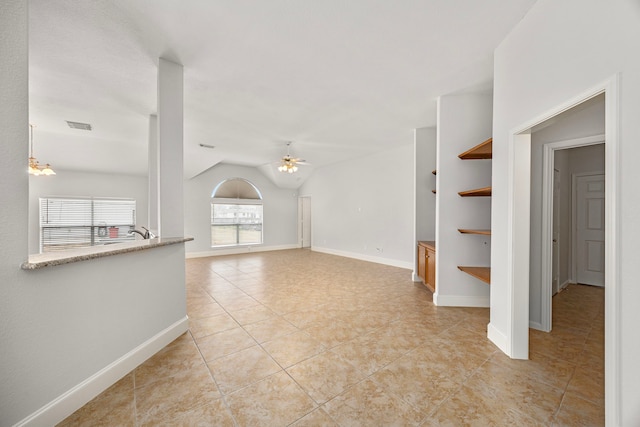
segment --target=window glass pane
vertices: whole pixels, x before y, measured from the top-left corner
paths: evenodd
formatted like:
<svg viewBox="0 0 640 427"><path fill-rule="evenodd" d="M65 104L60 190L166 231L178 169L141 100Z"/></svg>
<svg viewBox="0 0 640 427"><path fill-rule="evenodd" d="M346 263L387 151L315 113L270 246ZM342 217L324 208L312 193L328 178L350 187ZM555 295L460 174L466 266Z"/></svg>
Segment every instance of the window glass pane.
<svg viewBox="0 0 640 427"><path fill-rule="evenodd" d="M253 244L262 242L262 224L257 224L253 225L239 225L239 244Z"/></svg>
<svg viewBox="0 0 640 427"><path fill-rule="evenodd" d="M212 246L224 246L246 244L258 244L262 243L262 232L263 206L258 204L241 204L219 203L212 203L211 220L211 236Z"/></svg>

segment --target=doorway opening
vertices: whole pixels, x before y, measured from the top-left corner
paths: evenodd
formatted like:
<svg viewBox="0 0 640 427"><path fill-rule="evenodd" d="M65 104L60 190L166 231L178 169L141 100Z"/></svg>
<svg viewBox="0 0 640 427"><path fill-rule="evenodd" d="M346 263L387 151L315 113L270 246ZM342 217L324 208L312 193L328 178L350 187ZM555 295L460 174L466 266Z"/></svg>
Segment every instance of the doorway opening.
<svg viewBox="0 0 640 427"><path fill-rule="evenodd" d="M533 186L531 180L531 132L533 128L599 95L605 95L605 138L605 195L604 210L606 238L604 245L605 261L604 315L605 389L605 405L607 414L619 414L620 388L621 381L619 367L620 347L619 336L620 326L620 304L616 280L619 269L619 262L617 254L619 229L617 188L619 187L617 128L618 118L618 76L612 78L514 129L508 142L508 180L509 184L508 201L508 250L506 255L507 275L510 293L510 308L509 355L513 358L527 359L529 355L530 299L531 286L530 275L531 237L535 235L531 233L531 194ZM549 276L552 267L550 258L546 266ZM550 247L550 241L543 247Z"/></svg>
<svg viewBox="0 0 640 427"><path fill-rule="evenodd" d="M604 287L605 241L605 135L601 134L593 136L543 144L542 209L542 219L537 221L535 193L532 191L531 233L530 312L530 327L548 332L552 329L552 297L571 283L597 284ZM535 247L540 247L540 258L536 256ZM603 111L604 105L594 112ZM586 275L592 279L585 281ZM531 175L534 183L535 173ZM593 280L598 275L599 281ZM588 117L592 122L594 117Z"/></svg>

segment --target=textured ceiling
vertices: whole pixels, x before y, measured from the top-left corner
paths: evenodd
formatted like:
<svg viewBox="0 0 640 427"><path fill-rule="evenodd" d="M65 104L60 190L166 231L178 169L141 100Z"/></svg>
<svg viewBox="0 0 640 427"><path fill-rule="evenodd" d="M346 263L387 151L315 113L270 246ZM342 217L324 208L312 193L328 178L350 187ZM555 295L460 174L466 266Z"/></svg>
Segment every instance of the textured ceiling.
<svg viewBox="0 0 640 427"><path fill-rule="evenodd" d="M161 56L184 65L185 177L193 177L219 162L255 166L282 187L298 187L314 168L412 142L414 128L436 125L436 96L463 90L490 90L494 49L536 0L376 0L228 0L224 1L184 0L31 0L30 5L30 122L37 126L34 137L36 157L61 169L138 174L146 174L148 117L156 111L157 58ZM292 141L291 154L312 163L291 176L277 173L275 163L286 151L286 141ZM64 120L92 123L93 132L70 129ZM215 149L202 148L199 144L214 145Z"/></svg>

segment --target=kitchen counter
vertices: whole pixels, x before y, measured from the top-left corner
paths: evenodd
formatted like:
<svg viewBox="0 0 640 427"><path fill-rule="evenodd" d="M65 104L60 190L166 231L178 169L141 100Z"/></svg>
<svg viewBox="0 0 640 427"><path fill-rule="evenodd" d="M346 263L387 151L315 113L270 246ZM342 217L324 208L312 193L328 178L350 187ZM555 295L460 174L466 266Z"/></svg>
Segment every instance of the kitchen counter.
<svg viewBox="0 0 640 427"><path fill-rule="evenodd" d="M171 238L157 238L107 245L94 246L64 251L30 255L28 260L21 265L22 270L34 270L59 265L89 260L109 256L145 250L192 241L194 237L173 237Z"/></svg>

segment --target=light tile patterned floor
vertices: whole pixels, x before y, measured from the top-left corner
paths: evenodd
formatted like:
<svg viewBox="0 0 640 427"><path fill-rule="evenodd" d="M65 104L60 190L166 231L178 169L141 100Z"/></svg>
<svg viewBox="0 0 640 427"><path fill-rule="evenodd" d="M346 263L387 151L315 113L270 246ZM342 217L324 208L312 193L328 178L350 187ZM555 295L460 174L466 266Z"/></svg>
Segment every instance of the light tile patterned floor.
<svg viewBox="0 0 640 427"><path fill-rule="evenodd" d="M302 250L292 250L187 260L187 300L191 329L59 425L64 426L279 426L599 426L604 425L604 289L572 284L553 299L554 330L551 334L530 331L531 351L530 361L509 360L486 338L489 309L435 307L430 293L423 285L413 283L407 270Z"/></svg>

